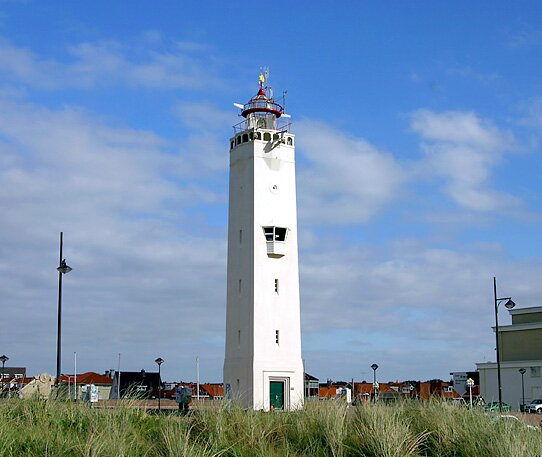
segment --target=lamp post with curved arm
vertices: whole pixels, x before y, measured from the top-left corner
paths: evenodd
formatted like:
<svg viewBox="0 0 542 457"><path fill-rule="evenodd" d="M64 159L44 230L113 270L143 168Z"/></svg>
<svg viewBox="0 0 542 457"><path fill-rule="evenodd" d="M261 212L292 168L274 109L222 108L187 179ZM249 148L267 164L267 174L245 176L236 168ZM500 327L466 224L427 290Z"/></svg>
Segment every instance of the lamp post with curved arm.
<svg viewBox="0 0 542 457"><path fill-rule="evenodd" d="M56 359L56 379L55 384L58 386L60 382L61 370L61 332L62 310L62 276L65 274L70 272L72 268L66 264L66 260L62 258L63 242L63 232L60 232L60 255L59 266L57 270L59 274L58 302L57 332L57 350Z"/></svg>
<svg viewBox="0 0 542 457"><path fill-rule="evenodd" d="M510 297L498 298L497 296L496 279L494 276L494 288L495 320L496 350L497 368L498 388L499 412L502 412L502 393L501 376L500 355L500 351L499 344L500 340L499 336L498 315L498 307L501 302L505 302L505 306L507 309L511 309L515 307L515 303Z"/></svg>

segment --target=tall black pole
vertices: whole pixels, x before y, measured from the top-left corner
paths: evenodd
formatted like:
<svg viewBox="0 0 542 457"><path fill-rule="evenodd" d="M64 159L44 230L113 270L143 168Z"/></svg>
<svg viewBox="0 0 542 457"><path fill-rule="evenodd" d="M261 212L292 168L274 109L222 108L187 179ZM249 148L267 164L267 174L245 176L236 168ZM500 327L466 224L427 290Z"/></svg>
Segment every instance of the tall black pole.
<svg viewBox="0 0 542 457"><path fill-rule="evenodd" d="M376 364L372 364L371 367L373 370L373 400L376 404L377 393L378 389L377 390L376 375L376 370L378 369L378 365Z"/></svg>
<svg viewBox="0 0 542 457"><path fill-rule="evenodd" d="M1 357L2 365L2 393L1 391L2 395L3 396L5 388L5 378L4 380L5 363L8 359L5 355Z"/></svg>
<svg viewBox="0 0 542 457"><path fill-rule="evenodd" d="M161 410L161 364L158 364L159 368L159 375L158 394L158 411L160 414Z"/></svg>
<svg viewBox="0 0 542 457"><path fill-rule="evenodd" d="M522 402L521 411L524 412L525 412L525 404L524 385L524 375L526 370L523 368L519 370L519 371L521 375L522 387Z"/></svg>
<svg viewBox="0 0 542 457"><path fill-rule="evenodd" d="M57 331L57 343L56 366L56 385L59 385L60 381L61 369L61 326L62 304L62 272L59 270L58 306ZM60 251L59 268L63 267L62 266L62 261L63 239L63 232L60 232Z"/></svg>
<svg viewBox="0 0 542 457"><path fill-rule="evenodd" d="M494 276L494 297L495 313L496 333L495 331L496 337L496 352L497 368L498 390L499 412L502 412L502 397L501 374L500 360L499 337L498 314L498 304L496 284L496 279Z"/></svg>

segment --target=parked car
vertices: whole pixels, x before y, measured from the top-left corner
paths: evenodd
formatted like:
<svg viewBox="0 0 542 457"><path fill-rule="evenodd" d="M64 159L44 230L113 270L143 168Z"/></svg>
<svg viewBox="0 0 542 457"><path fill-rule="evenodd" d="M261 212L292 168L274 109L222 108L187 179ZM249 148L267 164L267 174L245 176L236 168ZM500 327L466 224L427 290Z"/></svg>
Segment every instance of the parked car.
<svg viewBox="0 0 542 457"><path fill-rule="evenodd" d="M542 399L535 399L529 404L524 407L524 411L528 413L533 413L542 414Z"/></svg>
<svg viewBox="0 0 542 457"><path fill-rule="evenodd" d="M484 408L485 411L497 411L510 412L511 410L511 406L503 402L501 406L501 408L499 408L499 402L489 402Z"/></svg>

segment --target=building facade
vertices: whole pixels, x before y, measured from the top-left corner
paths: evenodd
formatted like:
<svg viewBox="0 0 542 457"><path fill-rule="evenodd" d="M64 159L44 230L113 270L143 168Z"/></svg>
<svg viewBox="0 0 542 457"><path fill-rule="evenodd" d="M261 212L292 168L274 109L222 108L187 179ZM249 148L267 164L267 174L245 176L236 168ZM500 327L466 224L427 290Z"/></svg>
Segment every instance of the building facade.
<svg viewBox="0 0 542 457"><path fill-rule="evenodd" d="M512 325L499 326L499 332L501 368L501 385L503 402L511 405L513 409L519 410L524 401L526 405L533 400L542 398L542 307L529 307L509 310L512 320ZM486 402L498 400L497 362L476 363L480 376L480 392ZM525 374L521 374L520 369L525 369Z"/></svg>
<svg viewBox="0 0 542 457"><path fill-rule="evenodd" d="M242 109L243 122L234 127L235 134L230 140L230 161L227 292L226 341L224 369L225 396L248 408L260 410L302 408L304 384L301 348L295 165L295 137L289 130L289 125L278 118L285 118L282 107L274 101L269 89L264 87L264 79L261 75L259 92L245 105L235 104Z"/></svg>

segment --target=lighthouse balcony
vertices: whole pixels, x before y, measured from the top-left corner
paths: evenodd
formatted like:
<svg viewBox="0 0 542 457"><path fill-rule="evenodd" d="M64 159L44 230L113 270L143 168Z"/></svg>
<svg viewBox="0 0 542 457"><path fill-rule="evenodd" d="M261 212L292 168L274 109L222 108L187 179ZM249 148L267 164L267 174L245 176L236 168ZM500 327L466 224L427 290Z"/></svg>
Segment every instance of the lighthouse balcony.
<svg viewBox="0 0 542 457"><path fill-rule="evenodd" d="M284 132L290 132L292 129L292 123L288 121L278 120L274 117L268 116L261 117L256 117L244 120L233 126L234 135L237 135L246 131L247 130L252 130L256 131L261 130L266 130Z"/></svg>
<svg viewBox="0 0 542 457"><path fill-rule="evenodd" d="M286 243L282 242L272 241L268 241L266 242L267 246L267 255L270 257L281 257L285 255L286 253Z"/></svg>

